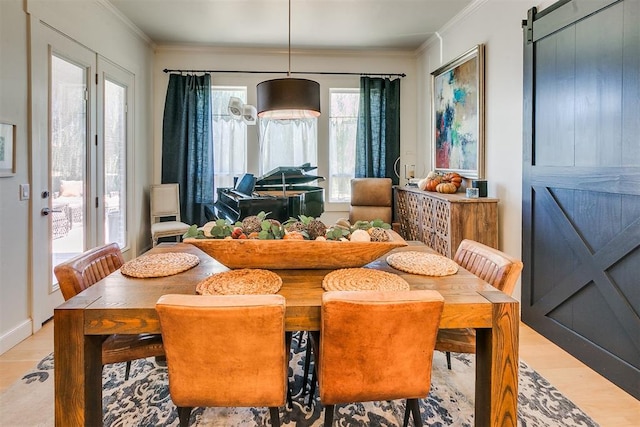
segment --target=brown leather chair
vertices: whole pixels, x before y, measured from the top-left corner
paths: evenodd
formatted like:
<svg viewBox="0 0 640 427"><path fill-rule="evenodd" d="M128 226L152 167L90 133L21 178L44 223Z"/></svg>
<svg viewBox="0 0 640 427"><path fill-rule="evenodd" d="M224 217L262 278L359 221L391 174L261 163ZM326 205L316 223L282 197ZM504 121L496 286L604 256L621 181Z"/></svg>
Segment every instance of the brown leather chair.
<svg viewBox="0 0 640 427"><path fill-rule="evenodd" d="M460 244L456 252L454 259L458 264L469 271L510 296L524 266L521 261L493 248L472 240L465 239ZM451 359L450 352L463 353L475 353L476 341L475 329L466 328L464 329L441 329L437 335L436 350L446 352L447 366L451 370Z"/></svg>
<svg viewBox="0 0 640 427"><path fill-rule="evenodd" d="M352 225L359 220L371 221L376 219L380 219L389 224L392 223L393 204L392 187L392 180L389 178L355 178L351 180L351 195L349 220Z"/></svg>
<svg viewBox="0 0 640 427"><path fill-rule="evenodd" d="M169 378L169 389L172 400L177 407L181 426L188 426L192 407L229 407L264 406L270 408L270 417L273 426L280 426L278 407L284 405L287 392L287 381L289 353L286 345L284 324L286 300L280 295L240 295L218 296L182 295L163 295L155 305L159 316L166 353Z"/></svg>
<svg viewBox="0 0 640 427"><path fill-rule="evenodd" d="M55 267L54 271L64 298L68 300L118 269L123 265L124 261L121 251L116 243L111 243L106 245L91 249ZM102 365L126 361L125 380L128 379L132 360L156 356L163 356L164 352L161 335L153 334L144 334L134 335L117 334L107 336L102 345Z"/></svg>
<svg viewBox="0 0 640 427"><path fill-rule="evenodd" d="M323 294L321 313L321 331L311 333L317 364L317 372L320 400L325 407L325 426L332 426L335 405L340 403L403 399L407 399L404 421L406 427L411 410L416 427L422 425L418 400L427 396L430 390L431 368L436 336L445 299L438 292L430 290L389 292L379 291L351 291L327 292Z"/></svg>

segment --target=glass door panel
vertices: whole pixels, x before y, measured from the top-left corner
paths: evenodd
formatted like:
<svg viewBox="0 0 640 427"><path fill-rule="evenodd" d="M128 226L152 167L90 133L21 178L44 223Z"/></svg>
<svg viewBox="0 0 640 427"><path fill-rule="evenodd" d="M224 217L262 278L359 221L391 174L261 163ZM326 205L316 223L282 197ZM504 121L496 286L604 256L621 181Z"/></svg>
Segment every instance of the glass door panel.
<svg viewBox="0 0 640 427"><path fill-rule="evenodd" d="M50 105L49 189L51 187L50 208L50 236L51 258L50 263L52 267L84 251L85 245L85 213L87 186L86 175L87 110L86 106L87 88L86 68L75 64L53 53L50 58L51 62L50 88L51 92ZM57 282L52 274L53 284Z"/></svg>
<svg viewBox="0 0 640 427"><path fill-rule="evenodd" d="M127 129L127 88L106 78L104 92L104 182L104 243L117 242L122 249L126 246L126 217L127 147L126 143Z"/></svg>

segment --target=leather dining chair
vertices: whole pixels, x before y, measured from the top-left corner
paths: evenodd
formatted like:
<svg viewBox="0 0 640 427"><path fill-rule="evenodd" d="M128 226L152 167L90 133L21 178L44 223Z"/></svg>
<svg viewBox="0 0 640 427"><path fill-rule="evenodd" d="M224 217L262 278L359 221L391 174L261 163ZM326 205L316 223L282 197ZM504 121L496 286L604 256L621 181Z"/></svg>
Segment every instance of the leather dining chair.
<svg viewBox="0 0 640 427"><path fill-rule="evenodd" d="M431 382L431 368L436 336L445 299L438 292L431 290L414 291L330 291L323 294L321 312L321 331L310 333L318 363L316 365L320 400L325 407L325 427L332 426L335 404L400 399L407 399L404 421L406 427L411 413L416 426L422 426L418 400L427 397Z"/></svg>
<svg viewBox="0 0 640 427"><path fill-rule="evenodd" d="M359 220L371 221L376 219L380 219L389 224L392 224L393 208L392 181L390 178L355 178L351 180L351 194L349 218L350 223L353 224Z"/></svg>
<svg viewBox="0 0 640 427"><path fill-rule="evenodd" d="M156 246L159 238L166 237L175 237L178 241L181 236L189 230L191 226L181 221L179 195L179 184L175 183L161 184L151 185L150 190L150 205L151 223L152 245ZM160 221L164 218L170 218L173 220L165 221Z"/></svg>
<svg viewBox="0 0 640 427"><path fill-rule="evenodd" d="M194 407L269 407L272 426L280 426L278 407L285 405L287 390L289 353L285 337L284 321L285 317L285 298L280 295L184 295L164 295L157 301L156 308L159 317L166 352L169 380L169 391L172 400L177 407L181 426L188 426L191 412Z"/></svg>
<svg viewBox="0 0 640 427"><path fill-rule="evenodd" d="M453 260L467 270L508 295L512 294L523 267L523 263L519 260L510 256L503 252L472 240L465 239L460 243ZM446 352L447 367L451 370L451 352L462 353L475 353L476 341L476 333L474 328L467 328L463 329L441 329L438 333L436 345L436 350Z"/></svg>
<svg viewBox="0 0 640 427"><path fill-rule="evenodd" d="M118 269L125 263L119 246L115 243L111 243L91 249L54 267L54 273L57 279L64 298L68 300ZM155 334L140 334L136 335L114 334L106 337L102 344L102 365L122 362L126 362L125 380L128 379L132 360L165 355L161 335Z"/></svg>

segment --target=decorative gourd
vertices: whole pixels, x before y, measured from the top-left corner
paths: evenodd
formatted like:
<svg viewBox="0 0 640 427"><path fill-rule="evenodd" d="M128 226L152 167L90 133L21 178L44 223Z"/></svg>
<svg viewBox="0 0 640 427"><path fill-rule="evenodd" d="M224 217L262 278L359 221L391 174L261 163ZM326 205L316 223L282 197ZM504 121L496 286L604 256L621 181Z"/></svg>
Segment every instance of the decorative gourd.
<svg viewBox="0 0 640 427"><path fill-rule="evenodd" d="M442 181L442 176L436 172L434 171L430 171L426 178L426 183L425 190L428 191L436 191L436 188L438 184Z"/></svg>
<svg viewBox="0 0 640 427"><path fill-rule="evenodd" d="M452 183L457 187L455 188L460 188L462 181L462 177L457 173L453 172L445 174L442 178L442 182L448 182Z"/></svg>
<svg viewBox="0 0 640 427"><path fill-rule="evenodd" d="M427 186L428 178L424 178L419 180L417 185L420 190L425 191Z"/></svg>
<svg viewBox="0 0 640 427"><path fill-rule="evenodd" d="M451 182L442 182L436 186L436 191L440 193L444 193L451 194L456 192L458 188L457 188L455 184Z"/></svg>

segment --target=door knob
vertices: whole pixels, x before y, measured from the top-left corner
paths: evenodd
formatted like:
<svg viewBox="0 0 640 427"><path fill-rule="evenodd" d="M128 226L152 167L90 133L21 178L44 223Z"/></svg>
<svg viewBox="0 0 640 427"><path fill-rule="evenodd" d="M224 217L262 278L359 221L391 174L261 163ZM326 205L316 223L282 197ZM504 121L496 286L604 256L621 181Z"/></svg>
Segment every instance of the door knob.
<svg viewBox="0 0 640 427"><path fill-rule="evenodd" d="M51 209L47 207L46 207L41 210L41 214L44 216L50 215L48 214L53 213L63 212L61 211L63 210L59 210Z"/></svg>

